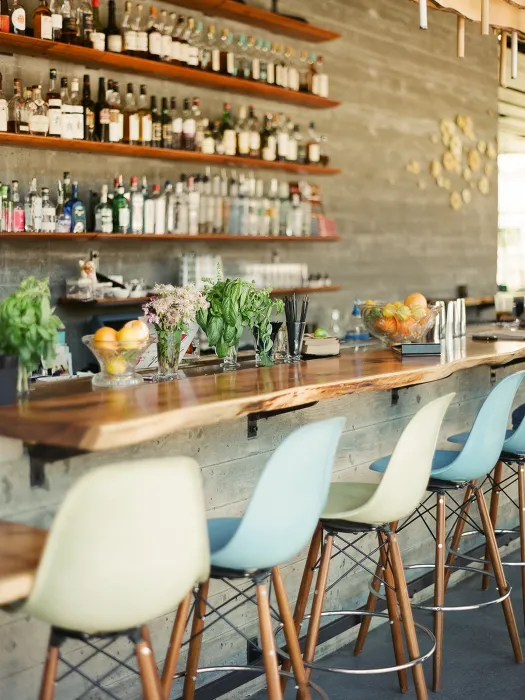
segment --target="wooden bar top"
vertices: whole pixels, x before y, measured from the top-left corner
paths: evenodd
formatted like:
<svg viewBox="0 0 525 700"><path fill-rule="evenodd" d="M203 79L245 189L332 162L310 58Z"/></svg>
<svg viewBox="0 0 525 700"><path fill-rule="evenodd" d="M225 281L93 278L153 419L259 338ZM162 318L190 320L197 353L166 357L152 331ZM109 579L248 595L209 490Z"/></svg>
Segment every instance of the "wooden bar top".
<svg viewBox="0 0 525 700"><path fill-rule="evenodd" d="M440 357L401 358L386 348L371 346L356 350L344 349L339 357L317 359L297 364L258 368L252 367L233 372L213 372L209 363L189 374L194 375L181 380L121 389L92 389L90 379L79 379L38 386L32 390L29 401L0 408L0 435L21 439L25 442L96 451L132 445L184 429L222 422L252 413L295 407L348 394L397 388L438 380L460 370L482 365L502 365L525 356L525 342L478 342L467 339L461 349L457 340L454 350Z"/></svg>

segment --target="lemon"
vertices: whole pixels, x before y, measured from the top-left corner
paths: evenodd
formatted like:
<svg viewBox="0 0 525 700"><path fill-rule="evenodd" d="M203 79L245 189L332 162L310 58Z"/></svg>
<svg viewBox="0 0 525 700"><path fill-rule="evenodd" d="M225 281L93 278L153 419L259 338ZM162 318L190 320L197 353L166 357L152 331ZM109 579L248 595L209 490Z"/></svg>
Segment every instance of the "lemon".
<svg viewBox="0 0 525 700"><path fill-rule="evenodd" d="M375 302L369 299L365 301L365 305L370 306L374 306L375 304Z"/></svg>
<svg viewBox="0 0 525 700"><path fill-rule="evenodd" d="M126 372L127 367L127 363L124 357L120 356L117 356L112 358L107 362L105 367L106 371L110 374L116 375L120 375Z"/></svg>
<svg viewBox="0 0 525 700"><path fill-rule="evenodd" d="M326 330L322 328L317 328L314 333L314 337L319 338L326 338L327 336L328 335Z"/></svg>
<svg viewBox="0 0 525 700"><path fill-rule="evenodd" d="M402 305L397 308L396 312L396 316L399 321L407 321L411 316L411 312L410 308L402 304Z"/></svg>
<svg viewBox="0 0 525 700"><path fill-rule="evenodd" d="M382 314L384 318L391 318L395 315L396 311L396 307L392 304L386 304L382 309Z"/></svg>

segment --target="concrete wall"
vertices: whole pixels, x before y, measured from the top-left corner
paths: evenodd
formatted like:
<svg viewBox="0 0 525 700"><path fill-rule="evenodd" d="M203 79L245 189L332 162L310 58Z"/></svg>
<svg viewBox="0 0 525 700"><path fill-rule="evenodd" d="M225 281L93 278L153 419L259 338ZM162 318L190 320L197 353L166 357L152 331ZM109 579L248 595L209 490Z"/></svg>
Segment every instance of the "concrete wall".
<svg viewBox="0 0 525 700"><path fill-rule="evenodd" d="M455 17L431 11L429 32L418 31L418 7L410 2L354 0L282 0L282 11L306 15L311 21L342 31L342 39L318 47L325 57L331 83L331 95L344 103L335 111L311 110L147 79L149 94L185 96L200 95L203 110L219 115L223 99L231 100L235 115L242 104L253 104L260 116L267 109L288 112L304 127L313 118L319 131L328 135L331 160L344 171L341 176L320 178L327 213L335 217L344 240L338 245L252 245L123 243L20 242L0 243L0 297L6 294L27 274L50 275L55 297L63 292L63 279L77 274L77 261L95 247L101 252L101 270L161 282L173 280L174 259L182 250L219 251L223 256L270 262L272 250L277 250L282 261L306 261L313 271L327 272L345 291L312 299L311 320L327 325L331 308L340 308L348 315L354 297L398 298L415 288L438 298L453 296L457 284L467 284L472 295L494 292L496 272L497 195L495 177L488 198L475 193L472 205L455 213L449 206L449 194L430 182L430 176L415 177L404 169L410 158L419 161L426 174L429 161L442 153L442 145L431 142L442 118L453 119L462 112L472 117L478 139L495 141L497 128L497 38L480 36L478 27L467 26L467 56L463 61L455 57ZM0 147L0 182L18 178L25 192L30 176L37 175L39 183L53 186L66 169L81 182L81 194L122 172L127 181L132 174L146 174L150 182L173 178L190 168L153 161L25 150ZM13 76L21 76L24 83L47 82L49 67L56 67L60 76L83 77L83 67L2 54L0 66L9 95ZM82 326L77 316L67 312L72 346ZM104 75L120 79L120 84L146 82L139 76L122 74ZM92 87L97 85L98 72L90 69ZM417 188L418 178L427 181L425 190ZM298 49L302 44L290 41Z"/></svg>

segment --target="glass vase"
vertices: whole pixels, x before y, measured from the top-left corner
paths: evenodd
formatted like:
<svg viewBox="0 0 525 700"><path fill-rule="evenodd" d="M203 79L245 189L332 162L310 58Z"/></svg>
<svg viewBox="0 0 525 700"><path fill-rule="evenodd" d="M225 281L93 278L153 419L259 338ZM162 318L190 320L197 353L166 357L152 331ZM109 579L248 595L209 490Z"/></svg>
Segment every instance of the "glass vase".
<svg viewBox="0 0 525 700"><path fill-rule="evenodd" d="M18 367L17 388L17 395L19 399L22 398L27 397L29 393L29 378L30 372L20 363Z"/></svg>
<svg viewBox="0 0 525 700"><path fill-rule="evenodd" d="M237 345L229 348L228 351L221 364L223 371L233 371L239 368L241 366L237 363L238 347Z"/></svg>
<svg viewBox="0 0 525 700"><path fill-rule="evenodd" d="M157 327L157 350L158 364L157 381L167 381L179 378L178 370L181 345L181 341L183 330L181 329L164 330Z"/></svg>

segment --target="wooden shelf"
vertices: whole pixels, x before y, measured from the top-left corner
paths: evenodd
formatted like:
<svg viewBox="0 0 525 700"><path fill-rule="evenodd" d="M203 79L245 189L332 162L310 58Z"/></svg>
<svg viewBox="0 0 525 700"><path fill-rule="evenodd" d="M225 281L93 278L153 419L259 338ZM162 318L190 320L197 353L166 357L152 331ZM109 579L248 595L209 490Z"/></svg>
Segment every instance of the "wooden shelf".
<svg viewBox="0 0 525 700"><path fill-rule="evenodd" d="M256 97L318 109L325 109L339 106L340 102L307 93L298 92L271 85L187 67L172 65L167 63L103 51L30 37L6 33L1 33L0 38L0 52L18 54L63 61L89 67L104 68L110 70L117 70L190 85L194 88L202 87L232 93L248 94Z"/></svg>
<svg viewBox="0 0 525 700"><path fill-rule="evenodd" d="M62 306L89 308L128 306L144 305L151 297L142 297L119 299L101 299L89 301L82 301L65 297L61 297L58 303ZM292 294L310 294L324 292L335 292L342 288L338 285L334 285L323 287L304 287L275 289L271 292L273 296L280 296Z"/></svg>
<svg viewBox="0 0 525 700"><path fill-rule="evenodd" d="M210 15L237 21L269 31L294 38L316 43L333 40L341 37L339 33L266 10L248 5L244 5L234 0L167 0L173 4Z"/></svg>
<svg viewBox="0 0 525 700"><path fill-rule="evenodd" d="M65 139L54 137L44 137L25 134L16 134L5 132L0 132L0 146L8 146L43 150L77 152L129 157L154 159L170 161L189 162L204 165L211 165L219 167L240 167L252 169L261 169L280 170L285 172L324 175L333 175L341 173L339 169L324 166L272 161L238 156L208 155L199 152L126 145L128 144Z"/></svg>
<svg viewBox="0 0 525 700"><path fill-rule="evenodd" d="M341 240L339 236L312 236L308 237L298 236L263 236L216 234L200 234L196 235L182 234L128 234L116 233L112 234L96 233L35 233L31 232L13 233L1 232L0 240L75 240L79 241L96 239L101 240L119 241L123 240L142 241L161 241L174 243L179 241L190 242L206 241L239 243L260 243L264 242L283 243L337 242Z"/></svg>

